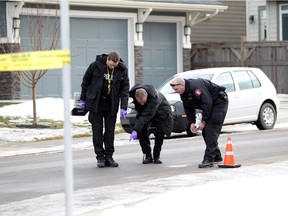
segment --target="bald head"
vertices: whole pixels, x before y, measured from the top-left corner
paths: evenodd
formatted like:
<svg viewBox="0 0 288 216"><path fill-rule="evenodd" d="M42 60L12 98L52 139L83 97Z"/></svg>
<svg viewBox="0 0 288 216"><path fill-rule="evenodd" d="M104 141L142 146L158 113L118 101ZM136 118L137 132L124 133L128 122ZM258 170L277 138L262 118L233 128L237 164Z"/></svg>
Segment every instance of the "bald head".
<svg viewBox="0 0 288 216"><path fill-rule="evenodd" d="M182 77L178 76L175 77L170 81L170 85L176 93L182 94L185 90L185 81Z"/></svg>
<svg viewBox="0 0 288 216"><path fill-rule="evenodd" d="M170 83L171 86L179 84L184 84L184 79L182 77L178 76L177 76L173 78Z"/></svg>
<svg viewBox="0 0 288 216"><path fill-rule="evenodd" d="M138 88L140 89L136 89L135 93L135 97L137 100L137 98L141 99L145 96L147 95L147 91L143 88Z"/></svg>
<svg viewBox="0 0 288 216"><path fill-rule="evenodd" d="M143 88L138 88L140 89L136 89L135 93L135 97L138 103L142 105L142 106L147 102L147 98L148 94L146 90Z"/></svg>

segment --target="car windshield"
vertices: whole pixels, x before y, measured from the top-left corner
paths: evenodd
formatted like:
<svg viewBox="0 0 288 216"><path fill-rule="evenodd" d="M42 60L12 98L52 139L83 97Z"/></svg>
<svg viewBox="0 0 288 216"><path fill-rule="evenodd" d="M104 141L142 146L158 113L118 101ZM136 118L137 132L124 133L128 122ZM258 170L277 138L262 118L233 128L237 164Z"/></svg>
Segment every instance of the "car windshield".
<svg viewBox="0 0 288 216"><path fill-rule="evenodd" d="M171 86L170 87L170 82L175 76L179 75L185 79L196 78L200 78L204 79L211 80L213 76L213 74L196 74L186 73L188 74L182 73L184 74L180 74L174 75L169 78L162 84L158 87L158 90L163 94L168 94L175 93Z"/></svg>

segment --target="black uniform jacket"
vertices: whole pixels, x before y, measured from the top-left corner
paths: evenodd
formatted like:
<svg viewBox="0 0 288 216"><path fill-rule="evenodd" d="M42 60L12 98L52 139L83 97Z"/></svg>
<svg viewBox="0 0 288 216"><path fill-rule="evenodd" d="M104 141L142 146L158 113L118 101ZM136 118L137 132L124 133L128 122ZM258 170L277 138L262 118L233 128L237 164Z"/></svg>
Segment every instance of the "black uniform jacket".
<svg viewBox="0 0 288 216"><path fill-rule="evenodd" d="M82 88L80 99L86 101L86 109L90 111L97 112L98 108L99 100L101 93L102 86L104 81L104 74L107 70L106 61L108 55L104 54L96 56L96 61L90 64L90 65L87 69L85 74L84 74L81 86ZM128 96L130 85L129 87L129 82L128 71L123 61L120 59L118 66L114 70L113 80L111 90L111 105L112 103L111 111L111 115L116 116L119 108L120 99L121 101L120 107L127 110L129 96Z"/></svg>
<svg viewBox="0 0 288 216"><path fill-rule="evenodd" d="M133 86L129 92L129 96L133 98L133 102L135 105L135 109L137 112L137 120L133 130L140 132L145 125L151 122L156 126L157 130L164 131L165 135L169 137L172 131L173 127L173 120L171 108L167 100L164 95L156 90L152 85L144 84L137 84ZM140 89L138 88L142 88L147 91L148 95L147 101L143 107L136 101L135 95L136 89Z"/></svg>
<svg viewBox="0 0 288 216"><path fill-rule="evenodd" d="M183 105L185 110L185 112L188 118L189 124L194 123L195 123L196 119L196 109L198 109L202 110L202 121L207 121L207 120L210 116L214 101L218 99L219 97L223 97L224 96L218 93L225 91L226 88L222 86L218 86L217 84L211 82L211 81L204 79L184 79L185 81L185 90L183 94L181 94L181 100L183 101Z"/></svg>

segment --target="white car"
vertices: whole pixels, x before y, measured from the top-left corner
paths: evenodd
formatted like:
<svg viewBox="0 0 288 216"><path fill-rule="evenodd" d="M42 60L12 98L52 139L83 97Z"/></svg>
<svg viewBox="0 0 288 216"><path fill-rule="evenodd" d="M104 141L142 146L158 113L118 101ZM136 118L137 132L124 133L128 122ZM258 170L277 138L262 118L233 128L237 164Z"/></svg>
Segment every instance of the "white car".
<svg viewBox="0 0 288 216"><path fill-rule="evenodd" d="M225 87L229 98L229 105L227 114L225 119L224 124L249 123L257 124L256 125L260 130L267 129L272 129L274 126L277 118L277 114L279 107L279 101L276 90L273 84L265 74L258 68L237 67L210 68L193 70L180 73L173 76L180 76L186 79L193 78L205 78L217 84ZM180 100L179 94L176 94L169 84L172 78L170 78L159 87L159 91L165 95L168 100Z"/></svg>
<svg viewBox="0 0 288 216"><path fill-rule="evenodd" d="M194 78L202 78L207 79L217 84L225 87L229 98L229 102L228 111L223 125L243 123L251 123L256 125L258 129L263 130L268 129L272 129L276 123L279 106L279 101L275 87L266 75L259 68L239 67L223 67L221 68L217 68L197 69L176 74L164 82L158 89L162 93L165 95L171 106L174 122L173 132L181 132L185 131L190 135L192 135L189 129L188 124L181 99L180 98L179 94L175 93L170 84L171 79L176 76L180 76L185 79ZM126 120L121 119L122 126L126 132L131 133L133 127L135 123L136 114L134 110L134 107L131 103ZM197 121L201 121L201 110L197 110ZM151 127L151 132L153 132L153 127Z"/></svg>

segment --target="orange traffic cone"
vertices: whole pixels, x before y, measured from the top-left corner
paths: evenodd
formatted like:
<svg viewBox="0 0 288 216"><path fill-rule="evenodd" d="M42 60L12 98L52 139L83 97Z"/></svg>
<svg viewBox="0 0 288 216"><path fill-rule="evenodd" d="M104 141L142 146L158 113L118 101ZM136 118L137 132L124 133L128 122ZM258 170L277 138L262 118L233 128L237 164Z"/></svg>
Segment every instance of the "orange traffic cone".
<svg viewBox="0 0 288 216"><path fill-rule="evenodd" d="M227 138L226 153L224 159L224 164L222 165L218 165L218 167L223 168L237 168L241 166L241 164L235 164L234 155L232 144L231 136Z"/></svg>

